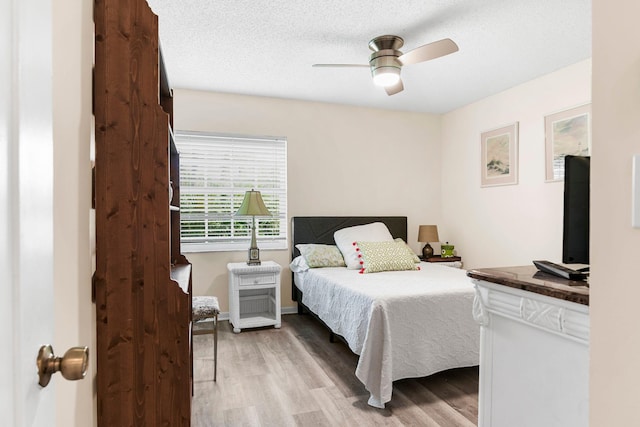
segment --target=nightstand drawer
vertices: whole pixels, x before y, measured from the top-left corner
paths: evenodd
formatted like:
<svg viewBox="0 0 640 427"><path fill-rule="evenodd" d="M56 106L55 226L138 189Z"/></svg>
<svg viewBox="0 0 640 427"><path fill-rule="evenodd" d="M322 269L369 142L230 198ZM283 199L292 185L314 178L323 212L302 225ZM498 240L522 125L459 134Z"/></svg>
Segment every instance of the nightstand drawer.
<svg viewBox="0 0 640 427"><path fill-rule="evenodd" d="M238 287L246 286L267 285L276 283L276 274L272 273L266 273L264 274L243 274L238 276Z"/></svg>

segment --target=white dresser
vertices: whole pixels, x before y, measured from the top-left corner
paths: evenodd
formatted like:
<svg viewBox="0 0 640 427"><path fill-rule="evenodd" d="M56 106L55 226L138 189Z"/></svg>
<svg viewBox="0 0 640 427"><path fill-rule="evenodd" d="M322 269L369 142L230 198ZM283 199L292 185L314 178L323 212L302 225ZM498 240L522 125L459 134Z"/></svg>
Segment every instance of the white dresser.
<svg viewBox="0 0 640 427"><path fill-rule="evenodd" d="M476 300L474 304L474 317L481 327L479 406L479 427L559 427L588 426L589 366L589 321L588 286L540 273L533 267L526 267L472 270L468 273L476 285Z"/></svg>
<svg viewBox="0 0 640 427"><path fill-rule="evenodd" d="M273 261L265 261L260 265L248 265L244 262L240 263L229 263L227 267L229 272L228 276L229 286L229 317L235 333L239 333L242 329L267 326L281 327L280 277L281 273L281 266Z"/></svg>

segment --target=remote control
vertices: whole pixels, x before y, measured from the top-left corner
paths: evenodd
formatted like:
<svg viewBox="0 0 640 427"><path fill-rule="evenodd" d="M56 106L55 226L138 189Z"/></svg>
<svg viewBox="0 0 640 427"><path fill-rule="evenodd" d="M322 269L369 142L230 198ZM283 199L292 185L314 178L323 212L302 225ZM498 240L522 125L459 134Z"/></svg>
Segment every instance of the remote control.
<svg viewBox="0 0 640 427"><path fill-rule="evenodd" d="M571 269L562 265L556 264L549 261L537 260L532 262L537 268L538 270L571 280L586 280L588 276L588 273L583 272Z"/></svg>

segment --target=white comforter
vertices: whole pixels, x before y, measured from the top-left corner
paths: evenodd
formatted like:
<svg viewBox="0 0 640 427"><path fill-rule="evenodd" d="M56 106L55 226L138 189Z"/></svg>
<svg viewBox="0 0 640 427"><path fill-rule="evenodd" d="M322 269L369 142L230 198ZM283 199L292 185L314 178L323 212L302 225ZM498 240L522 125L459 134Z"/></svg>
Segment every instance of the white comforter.
<svg viewBox="0 0 640 427"><path fill-rule="evenodd" d="M477 365L479 361L479 327L474 321L472 315L474 288L464 270L423 262L419 271L386 272L370 274L359 274L357 270L349 270L345 268L317 268L296 274L296 283L303 292L303 303L316 314L336 333L344 337L352 351L360 356L355 374L363 383L371 395L368 404L381 408L392 398L392 381L405 378L426 376L447 369Z"/></svg>

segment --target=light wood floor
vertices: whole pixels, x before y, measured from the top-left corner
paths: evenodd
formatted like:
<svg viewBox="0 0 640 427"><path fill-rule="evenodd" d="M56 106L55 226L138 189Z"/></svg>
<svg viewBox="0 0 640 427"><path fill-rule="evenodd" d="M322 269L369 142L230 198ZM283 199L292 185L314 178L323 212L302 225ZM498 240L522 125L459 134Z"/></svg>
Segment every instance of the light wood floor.
<svg viewBox="0 0 640 427"><path fill-rule="evenodd" d="M213 382L213 335L194 335L194 388L192 426L362 426L476 426L477 416L478 367L451 370L423 378L394 381L392 400L381 410L366 405L369 395L354 373L358 359L343 342L329 343L327 329L309 315L283 315L281 329L267 328L243 330L240 334L233 334L228 322L222 321L219 325L218 368L217 382Z"/></svg>

